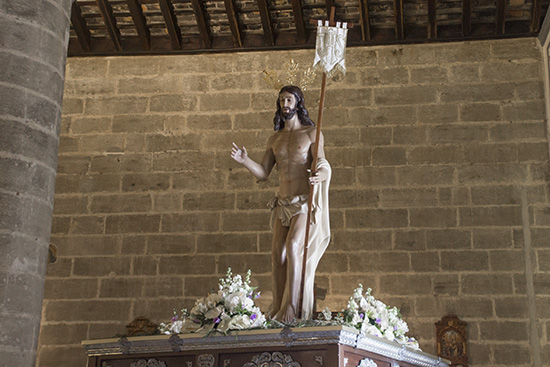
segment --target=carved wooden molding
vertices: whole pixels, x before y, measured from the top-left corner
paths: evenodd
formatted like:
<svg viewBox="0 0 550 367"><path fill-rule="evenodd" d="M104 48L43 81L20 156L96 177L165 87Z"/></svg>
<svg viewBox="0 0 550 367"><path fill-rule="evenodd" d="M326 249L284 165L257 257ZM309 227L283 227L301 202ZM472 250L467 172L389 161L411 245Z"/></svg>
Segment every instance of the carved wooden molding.
<svg viewBox="0 0 550 367"><path fill-rule="evenodd" d="M252 357L251 361L243 365L243 367L301 367L301 364L293 360L292 356L279 352L275 352L271 353L265 352L260 355L256 355Z"/></svg>
<svg viewBox="0 0 550 367"><path fill-rule="evenodd" d="M131 364L130 367L166 367L166 363L153 358L147 360L143 359L138 361Z"/></svg>
<svg viewBox="0 0 550 367"><path fill-rule="evenodd" d="M467 323L460 320L457 316L449 314L445 316L435 324L436 330L437 354L441 357L451 361L451 366L462 367L467 367L468 363L467 358L467 330L466 332Z"/></svg>
<svg viewBox="0 0 550 367"><path fill-rule="evenodd" d="M197 359L198 367L214 367L215 363L215 357L211 354L201 354L203 355L199 355Z"/></svg>
<svg viewBox="0 0 550 367"><path fill-rule="evenodd" d="M376 362L369 358L364 358L360 363L358 367L377 367L377 366Z"/></svg>

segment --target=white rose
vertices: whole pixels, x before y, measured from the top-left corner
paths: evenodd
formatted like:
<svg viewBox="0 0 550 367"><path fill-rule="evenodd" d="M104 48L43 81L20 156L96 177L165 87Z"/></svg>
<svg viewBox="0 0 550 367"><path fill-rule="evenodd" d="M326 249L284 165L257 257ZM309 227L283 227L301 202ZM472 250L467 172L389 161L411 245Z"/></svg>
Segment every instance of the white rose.
<svg viewBox="0 0 550 367"><path fill-rule="evenodd" d="M369 309L370 306L365 298L361 297L359 304L359 305L361 308L361 309L365 310Z"/></svg>
<svg viewBox="0 0 550 367"><path fill-rule="evenodd" d="M372 335L380 337L382 336L378 328L372 325L373 324L364 323L362 326L362 330L361 330L363 333Z"/></svg>
<svg viewBox="0 0 550 367"><path fill-rule="evenodd" d="M385 309L384 311L379 314L380 324L380 328L383 330L385 330L389 328L389 321L388 314Z"/></svg>
<svg viewBox="0 0 550 367"><path fill-rule="evenodd" d="M235 315L230 321L228 329L239 330L250 328L251 324L251 322L249 316L245 315Z"/></svg>
<svg viewBox="0 0 550 367"><path fill-rule="evenodd" d="M217 330L223 333L224 333L229 329L231 320L230 318L222 318L222 320L219 324L217 328Z"/></svg>
<svg viewBox="0 0 550 367"><path fill-rule="evenodd" d="M253 311L253 314L256 315L256 318L254 319L252 324L251 327L255 328L259 327L263 327L266 321L266 319L264 315L261 312L259 308L255 308ZM252 321L252 316L251 319Z"/></svg>
<svg viewBox="0 0 550 367"><path fill-rule="evenodd" d="M246 298L246 292L242 290L241 291L230 294L225 300L225 306L229 311L230 313L234 313L236 308L241 304L243 299Z"/></svg>
<svg viewBox="0 0 550 367"><path fill-rule="evenodd" d="M353 315L353 317L351 321L352 325L354 325L354 326L363 321L359 315L358 312L354 312Z"/></svg>
<svg viewBox="0 0 550 367"><path fill-rule="evenodd" d="M245 310L250 310L254 305L254 301L247 296L245 296L245 298L241 300L241 308Z"/></svg>
<svg viewBox="0 0 550 367"><path fill-rule="evenodd" d="M394 341L395 337L392 330L391 329L387 329L384 333L384 338L390 341Z"/></svg>
<svg viewBox="0 0 550 367"><path fill-rule="evenodd" d="M173 322L171 327L170 330L173 333L181 333L182 328L183 324L183 322L179 320L178 320L174 322Z"/></svg>

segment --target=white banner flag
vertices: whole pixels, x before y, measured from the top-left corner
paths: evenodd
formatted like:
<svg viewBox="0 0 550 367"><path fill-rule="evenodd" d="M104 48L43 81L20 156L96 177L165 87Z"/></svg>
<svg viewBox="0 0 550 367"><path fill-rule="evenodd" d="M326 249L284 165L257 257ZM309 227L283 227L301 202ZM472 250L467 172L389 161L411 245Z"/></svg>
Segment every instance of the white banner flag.
<svg viewBox="0 0 550 367"><path fill-rule="evenodd" d="M347 23L343 23L342 25L338 22L335 27L330 27L327 20L323 26L322 21L318 21L315 56L313 67L321 67L328 77L330 77L337 71L342 72L345 76L345 53L347 37Z"/></svg>

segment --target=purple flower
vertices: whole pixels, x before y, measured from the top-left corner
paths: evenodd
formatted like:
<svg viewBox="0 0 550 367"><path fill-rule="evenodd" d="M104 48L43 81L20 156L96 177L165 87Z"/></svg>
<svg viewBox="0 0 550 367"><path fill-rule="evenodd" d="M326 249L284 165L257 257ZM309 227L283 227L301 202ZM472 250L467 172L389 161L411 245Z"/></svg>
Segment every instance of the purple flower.
<svg viewBox="0 0 550 367"><path fill-rule="evenodd" d="M174 322L178 319L178 316L176 315L172 317L171 321Z"/></svg>
<svg viewBox="0 0 550 367"><path fill-rule="evenodd" d="M381 320L382 319L378 318L375 320L375 324L376 323L380 325L381 324Z"/></svg>
<svg viewBox="0 0 550 367"><path fill-rule="evenodd" d="M395 331L399 328L396 326L394 326L393 329Z"/></svg>
<svg viewBox="0 0 550 367"><path fill-rule="evenodd" d="M362 320L363 319L365 315L363 314L365 313L360 313L359 316Z"/></svg>
<svg viewBox="0 0 550 367"><path fill-rule="evenodd" d="M221 319L217 317L214 319L214 323L217 324L221 321Z"/></svg>
<svg viewBox="0 0 550 367"><path fill-rule="evenodd" d="M256 320L257 316L256 314L252 314L250 317L251 321L252 321Z"/></svg>

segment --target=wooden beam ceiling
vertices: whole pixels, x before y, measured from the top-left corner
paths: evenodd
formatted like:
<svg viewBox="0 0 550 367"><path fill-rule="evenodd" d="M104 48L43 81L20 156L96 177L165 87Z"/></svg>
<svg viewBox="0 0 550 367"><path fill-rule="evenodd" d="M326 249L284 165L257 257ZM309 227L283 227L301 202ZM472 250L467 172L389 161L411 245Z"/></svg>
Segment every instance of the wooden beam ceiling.
<svg viewBox="0 0 550 367"><path fill-rule="evenodd" d="M199 30L201 37L202 42L204 47L208 49L212 48L212 36L211 31L206 19L206 13L204 3L202 0L191 0L192 5Z"/></svg>
<svg viewBox="0 0 550 367"><path fill-rule="evenodd" d="M220 52L314 48L315 42L314 24L319 19L326 19L332 6L336 7L336 20L356 25L348 32L348 46L362 46L392 44L474 40L481 39L536 36L550 0L533 0L519 8L507 4L507 0L500 0L481 6L471 0L464 0L450 7L437 0L428 0L424 3L392 0L390 7L380 5L379 0L359 0L340 2L333 0L288 0L276 3L272 0L241 1L237 0L200 0L74 0L72 7L71 26L68 56L207 53Z"/></svg>
<svg viewBox="0 0 550 367"><path fill-rule="evenodd" d="M436 11L436 0L428 0L428 25L427 23L428 31L428 38L431 39L436 39L437 37Z"/></svg>
<svg viewBox="0 0 550 367"><path fill-rule="evenodd" d="M138 0L126 0L127 5L133 20L140 40L145 51L151 50L151 38L149 28L147 27L146 20L144 16L142 8Z"/></svg>
<svg viewBox="0 0 550 367"><path fill-rule="evenodd" d="M403 5L403 0L394 0L394 7L395 29L395 33L397 40L401 40L405 38L404 29Z"/></svg>
<svg viewBox="0 0 550 367"><path fill-rule="evenodd" d="M371 39L370 21L369 17L368 0L358 0L360 17L361 33L361 41L370 41Z"/></svg>
<svg viewBox="0 0 550 367"><path fill-rule="evenodd" d="M506 0L497 0L496 3L497 3L496 12L496 30L497 34L501 35L505 33L505 26L506 4Z"/></svg>
<svg viewBox="0 0 550 367"><path fill-rule="evenodd" d="M530 28L531 32L537 32L540 30L541 24L541 16L542 0L532 0L533 2L531 12L531 23Z"/></svg>
<svg viewBox="0 0 550 367"><path fill-rule="evenodd" d="M173 50L180 50L182 47L182 40L181 31L178 25L178 21L174 11L174 8L170 0L159 0L159 3L163 17L165 21L167 30L171 40Z"/></svg>
<svg viewBox="0 0 550 367"><path fill-rule="evenodd" d="M471 32L471 0L463 0L462 17L462 34L465 38L466 37L470 36Z"/></svg>
<svg viewBox="0 0 550 367"><path fill-rule="evenodd" d="M104 23L110 38L117 51L123 51L122 43L120 31L118 27L117 28L117 23L113 13L113 10L110 4L107 0L96 0L99 11L104 21Z"/></svg>
<svg viewBox="0 0 550 367"><path fill-rule="evenodd" d="M305 44L307 41L307 34L304 20L303 15L303 11L302 6L300 0L291 0L293 14L294 20L297 36L297 41L302 44Z"/></svg>
<svg viewBox="0 0 550 367"><path fill-rule="evenodd" d="M225 7L233 40L235 47L241 48L243 45L243 41L237 14L235 0L224 0Z"/></svg>
<svg viewBox="0 0 550 367"><path fill-rule="evenodd" d="M275 46L275 37L272 24L271 15L269 9L269 5L267 0L257 0L257 2L260 14L262 27L265 43L269 46Z"/></svg>
<svg viewBox="0 0 550 367"><path fill-rule="evenodd" d="M87 28L85 20L82 16L81 11L79 5L75 2L72 3L71 18L71 23L74 30L77 36L79 43L81 47L84 52L91 52L91 35L89 29Z"/></svg>

